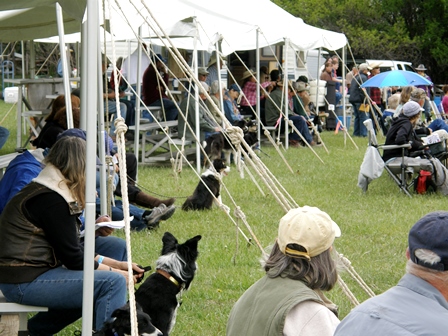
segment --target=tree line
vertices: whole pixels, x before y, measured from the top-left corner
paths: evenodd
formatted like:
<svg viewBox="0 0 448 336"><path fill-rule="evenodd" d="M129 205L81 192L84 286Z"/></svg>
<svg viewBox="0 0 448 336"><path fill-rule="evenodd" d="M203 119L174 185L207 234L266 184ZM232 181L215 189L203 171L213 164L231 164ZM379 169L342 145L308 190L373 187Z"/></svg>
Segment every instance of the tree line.
<svg viewBox="0 0 448 336"><path fill-rule="evenodd" d="M347 58L364 59L386 59L412 62L414 67L424 64L434 83L448 83L446 71L448 67L448 27L446 23L448 18L448 0L288 0L274 0L272 1L293 15L301 18L308 24L321 28L346 34L349 44Z"/></svg>

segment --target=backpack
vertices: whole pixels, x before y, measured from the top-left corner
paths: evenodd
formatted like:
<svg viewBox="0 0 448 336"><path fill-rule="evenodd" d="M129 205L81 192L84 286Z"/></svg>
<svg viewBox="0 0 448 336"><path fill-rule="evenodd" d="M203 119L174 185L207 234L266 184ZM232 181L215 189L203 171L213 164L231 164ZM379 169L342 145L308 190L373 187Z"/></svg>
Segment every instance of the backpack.
<svg viewBox="0 0 448 336"><path fill-rule="evenodd" d="M421 170L419 173L418 177L414 180L414 188L416 193L421 194L432 193L437 191L437 186L432 178L432 173L428 171Z"/></svg>

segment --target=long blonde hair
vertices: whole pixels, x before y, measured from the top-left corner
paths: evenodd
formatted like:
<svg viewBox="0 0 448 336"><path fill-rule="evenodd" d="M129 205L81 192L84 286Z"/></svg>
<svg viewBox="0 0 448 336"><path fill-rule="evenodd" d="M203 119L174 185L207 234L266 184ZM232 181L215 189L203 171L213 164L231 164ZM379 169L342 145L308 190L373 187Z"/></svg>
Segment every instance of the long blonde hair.
<svg viewBox="0 0 448 336"><path fill-rule="evenodd" d="M65 182L72 193L80 208L85 208L85 191L86 181L85 177L86 161L86 141L80 138L71 136L67 136L60 139L54 144L44 161L45 164L51 164L57 168L61 172L65 179Z"/></svg>

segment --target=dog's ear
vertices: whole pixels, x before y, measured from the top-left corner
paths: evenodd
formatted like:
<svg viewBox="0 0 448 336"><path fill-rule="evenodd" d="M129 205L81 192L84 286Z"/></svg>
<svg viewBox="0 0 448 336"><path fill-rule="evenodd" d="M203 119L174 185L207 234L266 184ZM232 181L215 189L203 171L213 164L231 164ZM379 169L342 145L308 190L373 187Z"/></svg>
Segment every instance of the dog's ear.
<svg viewBox="0 0 448 336"><path fill-rule="evenodd" d="M130 314L130 310L129 303L128 301L125 305L113 311L111 317L118 318L124 316L129 316Z"/></svg>
<svg viewBox="0 0 448 336"><path fill-rule="evenodd" d="M187 240L183 245L189 246L188 247L192 250L197 250L198 242L202 238L201 235L198 235L192 238Z"/></svg>
<svg viewBox="0 0 448 336"><path fill-rule="evenodd" d="M163 243L162 254L163 255L169 252L176 250L176 248L178 244L178 240L169 232L165 232L163 237L162 240Z"/></svg>

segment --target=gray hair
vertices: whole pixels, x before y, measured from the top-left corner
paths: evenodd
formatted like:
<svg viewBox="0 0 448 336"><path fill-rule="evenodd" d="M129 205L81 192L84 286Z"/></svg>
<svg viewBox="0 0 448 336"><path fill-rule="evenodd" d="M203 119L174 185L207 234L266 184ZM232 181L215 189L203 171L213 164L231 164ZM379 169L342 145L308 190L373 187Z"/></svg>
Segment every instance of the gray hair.
<svg viewBox="0 0 448 336"><path fill-rule="evenodd" d="M286 255L281 252L277 242L273 246L271 253L263 265L268 277L274 278L279 276L291 278L290 279L303 281L309 288L327 291L332 289L338 280L337 266L330 248L329 249L318 255L309 259L298 257L293 257ZM290 244L296 251L304 248L296 244Z"/></svg>
<svg viewBox="0 0 448 336"><path fill-rule="evenodd" d="M204 94L208 92L209 91L209 87L207 83L202 81L200 83L199 90L199 94Z"/></svg>
<svg viewBox="0 0 448 336"><path fill-rule="evenodd" d="M410 98L410 100L414 101L418 103L421 100L426 98L426 94L425 90L424 90L420 88L414 88L411 93Z"/></svg>
<svg viewBox="0 0 448 336"><path fill-rule="evenodd" d="M441 281L448 285L448 271L440 271L423 266L415 263L409 258L406 265L406 272L410 274L414 275L426 281L430 282L437 281ZM431 264L437 263L441 260L439 256L435 253L429 250L425 249L417 249L414 253L417 258L422 261Z"/></svg>
<svg viewBox="0 0 448 336"><path fill-rule="evenodd" d="M210 95L214 95L218 93L219 93L219 81L217 80L215 80L211 83L210 88ZM225 87L222 82L222 88L226 88Z"/></svg>

